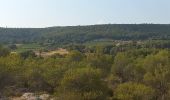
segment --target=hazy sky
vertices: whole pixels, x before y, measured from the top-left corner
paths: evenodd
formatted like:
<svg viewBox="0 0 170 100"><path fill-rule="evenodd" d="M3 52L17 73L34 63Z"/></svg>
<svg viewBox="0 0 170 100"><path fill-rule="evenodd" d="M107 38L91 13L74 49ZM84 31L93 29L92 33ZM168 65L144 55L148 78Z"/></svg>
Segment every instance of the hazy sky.
<svg viewBox="0 0 170 100"><path fill-rule="evenodd" d="M40 27L57 26L78 25L100 24L117 23L170 23L170 0L0 0L0 26L3 27L7 26L10 27Z"/></svg>

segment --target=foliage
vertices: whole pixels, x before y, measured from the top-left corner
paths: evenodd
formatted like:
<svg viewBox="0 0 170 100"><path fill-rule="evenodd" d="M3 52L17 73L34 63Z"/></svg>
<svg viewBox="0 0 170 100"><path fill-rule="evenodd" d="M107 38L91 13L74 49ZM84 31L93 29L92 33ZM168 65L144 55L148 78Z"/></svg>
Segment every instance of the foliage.
<svg viewBox="0 0 170 100"><path fill-rule="evenodd" d="M46 45L46 44L50 44L54 46L54 44L62 45L66 44L79 43L83 43L91 41L96 41L104 39L119 40L137 40L156 39L167 39L167 41L170 37L170 25L160 24L109 24L105 25L101 25L85 26L76 26L60 27L40 28L0 28L0 43L23 43L21 44L30 43L38 43Z"/></svg>
<svg viewBox="0 0 170 100"><path fill-rule="evenodd" d="M111 45L97 45L93 46L85 45L72 45L62 46L70 50L68 54L64 56L59 55L55 55L51 57L37 57L34 52L29 50L25 52L19 53L10 52L10 50L1 46L0 47L0 99L4 96L17 96L22 94L26 92L30 92L39 93L46 92L61 100L113 100L170 100L170 51L169 47L162 44L158 42L158 45L161 44L160 46L154 47L154 45L150 45L151 42L146 41L138 44L134 41L118 41L119 46L116 42ZM152 41L155 45L155 41Z"/></svg>
<svg viewBox="0 0 170 100"><path fill-rule="evenodd" d="M151 87L145 86L146 85L130 82L126 83L125 83L118 85L118 86L115 90L115 98L117 98L119 100L149 100L153 99L154 95L154 91Z"/></svg>
<svg viewBox="0 0 170 100"><path fill-rule="evenodd" d="M100 80L101 75L100 70L95 69L88 67L87 68L83 68L73 69L68 70L64 76L63 80L61 81L61 85L63 89L65 95L65 92L67 95L67 92L71 92L77 94L77 95L81 95L82 98L86 100L101 100L106 99L107 96L106 91L107 91L104 82L102 82L101 78Z"/></svg>

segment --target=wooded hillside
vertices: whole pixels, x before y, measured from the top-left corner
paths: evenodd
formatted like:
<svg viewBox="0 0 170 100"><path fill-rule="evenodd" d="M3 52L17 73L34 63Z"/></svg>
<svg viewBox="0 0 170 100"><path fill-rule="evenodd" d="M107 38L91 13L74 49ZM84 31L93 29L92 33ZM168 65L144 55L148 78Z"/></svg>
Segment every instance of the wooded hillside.
<svg viewBox="0 0 170 100"><path fill-rule="evenodd" d="M90 41L98 40L103 39L107 39L126 40L136 40L155 39L170 39L170 25L166 24L109 24L107 25L102 25L82 26L75 26L59 27L39 28L0 28L0 43L30 43L34 42L39 43L46 43L59 44L78 43L82 43Z"/></svg>

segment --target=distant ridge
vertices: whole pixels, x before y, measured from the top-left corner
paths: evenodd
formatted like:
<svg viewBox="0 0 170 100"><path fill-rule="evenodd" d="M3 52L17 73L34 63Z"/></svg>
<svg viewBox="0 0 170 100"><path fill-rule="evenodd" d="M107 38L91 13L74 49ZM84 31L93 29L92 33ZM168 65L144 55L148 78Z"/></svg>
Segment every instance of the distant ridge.
<svg viewBox="0 0 170 100"><path fill-rule="evenodd" d="M93 41L99 39L106 39L125 40L137 40L156 39L170 39L170 24L104 24L102 25L96 25L76 26L60 26L41 28L5 28L1 27L0 30L0 43L35 43L33 42L40 43L46 43L59 44L78 43L83 43L89 41Z"/></svg>

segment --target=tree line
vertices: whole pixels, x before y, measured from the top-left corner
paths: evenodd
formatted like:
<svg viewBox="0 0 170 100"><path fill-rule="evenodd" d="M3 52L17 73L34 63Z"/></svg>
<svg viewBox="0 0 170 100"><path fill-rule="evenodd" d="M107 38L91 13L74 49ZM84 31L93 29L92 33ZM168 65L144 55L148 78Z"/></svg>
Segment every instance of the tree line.
<svg viewBox="0 0 170 100"><path fill-rule="evenodd" d="M6 44L13 43L39 43L43 44L60 45L72 43L84 43L89 41L93 41L103 39L125 40L138 40L157 39L166 39L166 40L170 39L170 25L166 24L108 24L106 25L101 25L81 26L75 26L59 27L39 28L0 28L0 43L8 43Z"/></svg>

